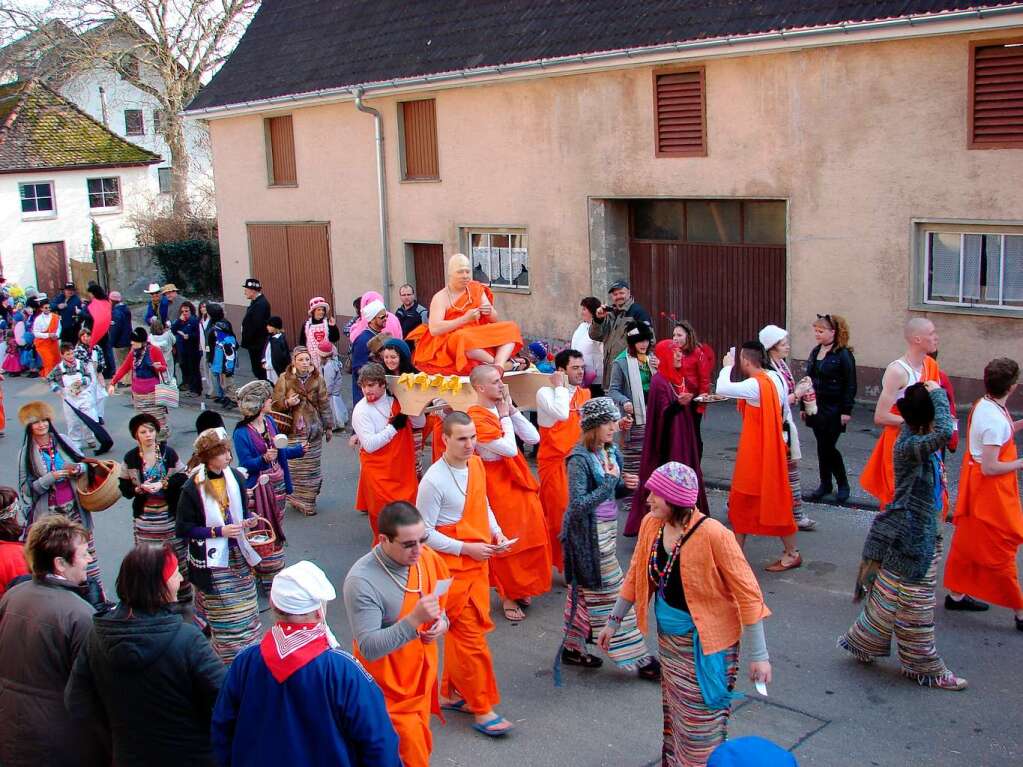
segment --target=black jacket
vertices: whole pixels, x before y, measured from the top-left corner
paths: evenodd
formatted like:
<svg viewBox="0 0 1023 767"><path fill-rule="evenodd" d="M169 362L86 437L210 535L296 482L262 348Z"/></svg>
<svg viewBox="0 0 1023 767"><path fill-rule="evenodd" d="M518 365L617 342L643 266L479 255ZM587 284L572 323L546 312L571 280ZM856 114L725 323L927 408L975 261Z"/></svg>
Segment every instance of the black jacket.
<svg viewBox="0 0 1023 767"><path fill-rule="evenodd" d="M852 413L857 389L856 364L852 352L845 348L828 351L823 360L816 359L820 349L819 345L813 348L807 360L806 373L812 380L816 395L818 408L833 411L838 410L841 414L848 415Z"/></svg>
<svg viewBox="0 0 1023 767"><path fill-rule="evenodd" d="M101 723L112 737L114 763L121 767L151 767L214 764L209 738L211 712L227 669L198 628L167 609L154 614L132 613L120 606L114 612L94 618L92 630L77 656L65 692L65 706L73 718Z"/></svg>
<svg viewBox="0 0 1023 767"><path fill-rule="evenodd" d="M265 345L268 333L266 328L271 316L271 307L269 302L261 292L250 303L242 320L240 346L246 349L254 349L261 352Z"/></svg>
<svg viewBox="0 0 1023 767"><path fill-rule="evenodd" d="M133 517L141 517L148 494L135 494L136 481L141 479L142 464L138 448L129 451L125 454L123 464L125 468L119 480L119 488L122 496L132 500L132 507ZM159 448L169 473L168 486L164 495L167 502L169 514L173 517L176 512L177 504L181 489L187 477L184 471L174 472L174 467L179 464L179 457L175 450L165 443L160 443Z"/></svg>
<svg viewBox="0 0 1023 767"><path fill-rule="evenodd" d="M207 566L206 546L209 535L206 526L206 518L200 493L195 481L187 479L179 495L176 512L176 535L186 541L188 548L188 561L189 581L205 593L209 593L213 590L211 569ZM228 467L225 471L232 472L241 492L242 502L246 507L243 513L243 518L250 518L254 513L248 507L248 498L246 486L246 478L233 467ZM197 528L204 528L205 537L192 537L191 532Z"/></svg>
<svg viewBox="0 0 1023 767"><path fill-rule="evenodd" d="M277 334L270 336L266 342L270 345L271 355L271 362L274 370L279 377L287 368L291 361L291 356L290 349L285 334L282 332Z"/></svg>

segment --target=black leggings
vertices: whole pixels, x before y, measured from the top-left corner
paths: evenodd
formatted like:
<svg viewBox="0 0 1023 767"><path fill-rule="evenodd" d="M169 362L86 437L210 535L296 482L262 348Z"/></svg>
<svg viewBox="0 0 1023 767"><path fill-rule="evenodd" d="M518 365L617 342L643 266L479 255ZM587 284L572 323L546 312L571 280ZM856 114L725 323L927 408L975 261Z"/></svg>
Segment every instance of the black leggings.
<svg viewBox="0 0 1023 767"><path fill-rule="evenodd" d="M837 442L845 428L841 425L841 412L822 409L813 417L811 426L816 439L821 487L828 490L832 489L832 478L833 476L838 488L848 488L849 484L842 455L837 448Z"/></svg>

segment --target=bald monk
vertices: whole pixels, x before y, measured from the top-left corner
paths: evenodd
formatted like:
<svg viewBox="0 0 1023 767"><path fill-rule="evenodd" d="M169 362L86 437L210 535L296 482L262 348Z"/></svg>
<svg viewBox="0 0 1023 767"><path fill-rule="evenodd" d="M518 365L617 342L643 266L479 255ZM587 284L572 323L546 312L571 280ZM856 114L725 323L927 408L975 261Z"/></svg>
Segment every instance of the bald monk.
<svg viewBox="0 0 1023 767"><path fill-rule="evenodd" d="M1014 610L1016 630L1023 631L1023 594L1018 577L1016 560L1018 547L1023 544L1023 518L1017 473L1023 468L1023 461L1018 458L1014 435L1023 428L1023 420L1013 420L1007 409L1007 400L1018 386L1019 366L1013 359L1001 358L990 361L984 371L985 396L976 403L970 414L966 453L963 458L953 523L956 527L944 573L944 585L950 591L945 600L945 610L987 611L988 605L974 597Z"/></svg>
<svg viewBox="0 0 1023 767"><path fill-rule="evenodd" d="M551 545L539 493L539 486L516 442L516 436L527 445L533 445L541 440L537 430L513 405L500 369L492 365L480 365L471 372L470 383L476 393L478 404L470 407L467 412L476 426L478 454L485 462L487 495L490 506L505 535L516 541L510 552L498 556L491 563L491 580L502 598L504 617L512 623L525 619L524 607L528 607L532 599L550 590L552 579Z"/></svg>
<svg viewBox="0 0 1023 767"><path fill-rule="evenodd" d="M546 519L553 562L558 571L563 571L563 552L559 537L569 498L567 470L565 460L581 437L580 407L591 398L590 391L582 385L585 372L585 361L582 353L573 349L564 349L555 356L555 371L550 378L552 385L538 389L536 396L540 441L537 457L537 466L540 482L540 497Z"/></svg>
<svg viewBox="0 0 1023 767"><path fill-rule="evenodd" d="M472 273L470 260L461 254L455 254L448 261L446 287L435 294L431 300L428 324L413 329L406 340L415 344L414 363L419 370L430 374L467 375L476 364L496 364L499 368L516 369L510 359L522 346L521 334L515 322L498 320L491 289L471 279Z"/></svg>
<svg viewBox="0 0 1023 767"><path fill-rule="evenodd" d="M894 404L912 383L932 381L940 383L940 372L937 362L927 355L937 351L938 339L935 327L931 321L919 316L909 320L904 327L904 335L907 346L906 353L887 367L882 379L882 391L875 406L874 423L884 428L860 477L860 483L863 489L878 499L882 509L893 501L895 490L893 450L903 421Z"/></svg>
<svg viewBox="0 0 1023 767"><path fill-rule="evenodd" d="M379 512L377 545L354 564L345 579L343 590L345 606L354 640L354 654L373 677L383 693L388 712L399 739L399 751L404 767L428 767L432 746L429 717L440 712L437 689L439 663L437 641L448 629L448 620L444 610L448 596L436 594L439 581L449 577L449 571L440 556L425 546L426 527L418 510L409 503L398 501L387 505Z"/></svg>
<svg viewBox="0 0 1023 767"><path fill-rule="evenodd" d="M765 569L770 572L780 572L798 567L803 563L796 543L797 526L794 517L791 487L788 477L788 450L783 430L783 399L788 393L787 386L779 374L768 368L767 355L762 344L754 340L743 344L737 361L746 380L737 383L730 380L732 368L736 362L731 352L725 355L716 388L717 393L738 399L742 425L728 502L729 519L739 545L743 546L748 534L779 537L783 545L783 556Z"/></svg>
<svg viewBox="0 0 1023 767"><path fill-rule="evenodd" d="M453 412L445 417L442 432L445 450L441 458L428 469L421 480L416 504L427 526L427 545L441 556L454 580L449 590L446 611L450 627L446 636L440 695L440 708L473 715L475 730L492 737L504 736L513 726L494 710L500 699L486 634L493 630L489 602L489 561L507 547L508 542L487 503L485 470L482 460L474 454L476 446L476 427L466 413Z"/></svg>

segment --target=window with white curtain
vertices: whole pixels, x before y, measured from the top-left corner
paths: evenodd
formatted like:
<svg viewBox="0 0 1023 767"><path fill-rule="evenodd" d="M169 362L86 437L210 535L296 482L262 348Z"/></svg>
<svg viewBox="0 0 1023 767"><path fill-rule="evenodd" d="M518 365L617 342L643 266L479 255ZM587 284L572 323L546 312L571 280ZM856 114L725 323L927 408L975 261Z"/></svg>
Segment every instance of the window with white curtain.
<svg viewBox="0 0 1023 767"><path fill-rule="evenodd" d="M966 308L1023 310L1023 232L1012 228L984 230L976 225L959 231L944 227L939 230L925 230L922 251L922 303L928 305L941 305Z"/></svg>

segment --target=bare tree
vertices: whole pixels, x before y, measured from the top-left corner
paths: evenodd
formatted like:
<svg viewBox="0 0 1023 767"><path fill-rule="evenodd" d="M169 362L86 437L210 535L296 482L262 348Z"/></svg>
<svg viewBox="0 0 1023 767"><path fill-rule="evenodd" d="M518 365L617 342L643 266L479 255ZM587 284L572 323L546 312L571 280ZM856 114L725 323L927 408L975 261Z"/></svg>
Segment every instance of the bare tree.
<svg viewBox="0 0 1023 767"><path fill-rule="evenodd" d="M35 63L43 62L56 73L68 76L98 66L110 67L132 86L156 99L162 112L159 130L170 149L172 170L171 196L174 216L187 217L191 211L188 191L189 155L181 112L224 61L259 5L259 0L51 0L33 5L25 0L0 0L0 40L21 33L34 35Z"/></svg>

